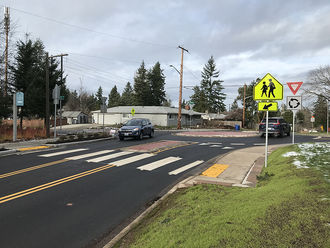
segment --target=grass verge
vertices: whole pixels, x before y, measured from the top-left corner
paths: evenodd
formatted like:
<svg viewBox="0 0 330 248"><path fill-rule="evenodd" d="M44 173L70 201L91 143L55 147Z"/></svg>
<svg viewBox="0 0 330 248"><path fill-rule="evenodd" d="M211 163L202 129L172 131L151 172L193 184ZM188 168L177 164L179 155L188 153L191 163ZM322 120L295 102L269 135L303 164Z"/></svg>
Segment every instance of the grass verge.
<svg viewBox="0 0 330 248"><path fill-rule="evenodd" d="M297 145L278 149L269 156L269 166L262 173L259 178L259 182L257 188L232 188L213 185L200 185L178 191L171 195L154 210L150 213L148 217L114 247L158 247L185 247L189 248L198 247L313 247L330 247L330 212L329 208L330 186L324 179L323 174L318 170L312 168L304 169L298 169L292 165L294 158L281 156L286 152L298 150Z"/></svg>

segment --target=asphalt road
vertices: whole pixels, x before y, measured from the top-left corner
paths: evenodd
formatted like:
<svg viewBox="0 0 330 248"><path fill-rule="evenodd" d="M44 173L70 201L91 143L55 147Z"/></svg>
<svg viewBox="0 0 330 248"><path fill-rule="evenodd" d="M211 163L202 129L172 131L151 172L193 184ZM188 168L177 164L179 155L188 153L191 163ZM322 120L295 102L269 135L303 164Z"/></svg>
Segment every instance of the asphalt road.
<svg viewBox="0 0 330 248"><path fill-rule="evenodd" d="M264 139L258 137L236 138L218 138L184 137L172 135L168 132L157 132L153 139L146 138L141 141L133 140L112 140L78 144L39 152L21 153L0 157L0 247L93 247L101 240L116 233L122 227L175 184L186 177L206 166L202 161L206 161L232 150L253 146L263 145ZM275 138L270 137L269 144L291 143L291 137ZM296 135L295 143L315 141L312 136L302 136ZM157 147L162 140L167 140L166 147ZM192 168L171 175L184 166ZM145 150L153 149L153 154Z"/></svg>

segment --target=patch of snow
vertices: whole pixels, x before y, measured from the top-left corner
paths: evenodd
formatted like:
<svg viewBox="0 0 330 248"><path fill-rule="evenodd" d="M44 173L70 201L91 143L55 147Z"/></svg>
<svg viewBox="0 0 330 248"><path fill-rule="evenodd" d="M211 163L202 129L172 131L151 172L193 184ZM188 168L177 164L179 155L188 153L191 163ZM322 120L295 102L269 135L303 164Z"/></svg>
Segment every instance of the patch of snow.
<svg viewBox="0 0 330 248"><path fill-rule="evenodd" d="M303 164L301 161L297 160L296 159L293 163L298 169L303 168L310 168L308 166L304 165Z"/></svg>
<svg viewBox="0 0 330 248"><path fill-rule="evenodd" d="M288 152L282 155L284 157L291 157L300 155L296 152Z"/></svg>

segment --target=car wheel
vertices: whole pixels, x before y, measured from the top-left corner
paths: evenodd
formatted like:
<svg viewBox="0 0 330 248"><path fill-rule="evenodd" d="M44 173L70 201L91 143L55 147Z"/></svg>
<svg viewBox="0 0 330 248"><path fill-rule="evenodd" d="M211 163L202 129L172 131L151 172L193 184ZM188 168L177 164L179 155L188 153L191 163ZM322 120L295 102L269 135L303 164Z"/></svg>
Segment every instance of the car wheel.
<svg viewBox="0 0 330 248"><path fill-rule="evenodd" d="M259 135L261 138L265 137L265 134L263 133Z"/></svg>
<svg viewBox="0 0 330 248"><path fill-rule="evenodd" d="M138 137L139 140L142 140L143 139L143 135L142 131L141 131Z"/></svg>
<svg viewBox="0 0 330 248"><path fill-rule="evenodd" d="M290 136L290 130L287 134L287 136Z"/></svg>
<svg viewBox="0 0 330 248"><path fill-rule="evenodd" d="M154 131L152 129L149 135L149 136L151 139L154 135Z"/></svg>
<svg viewBox="0 0 330 248"><path fill-rule="evenodd" d="M119 135L119 140L123 141L124 139L124 137L120 136Z"/></svg>

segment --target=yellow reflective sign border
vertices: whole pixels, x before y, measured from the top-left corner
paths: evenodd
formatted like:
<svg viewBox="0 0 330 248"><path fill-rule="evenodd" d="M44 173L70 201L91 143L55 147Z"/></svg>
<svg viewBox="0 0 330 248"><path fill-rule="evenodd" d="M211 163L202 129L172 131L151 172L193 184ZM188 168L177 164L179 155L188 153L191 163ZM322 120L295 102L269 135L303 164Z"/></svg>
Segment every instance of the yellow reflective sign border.
<svg viewBox="0 0 330 248"><path fill-rule="evenodd" d="M282 100L283 98L283 85L277 80L269 73L268 73L254 86L253 93L253 99L256 100Z"/></svg>
<svg viewBox="0 0 330 248"><path fill-rule="evenodd" d="M258 102L258 111L267 111L267 110L271 112L276 112L278 109L278 103L276 102Z"/></svg>

